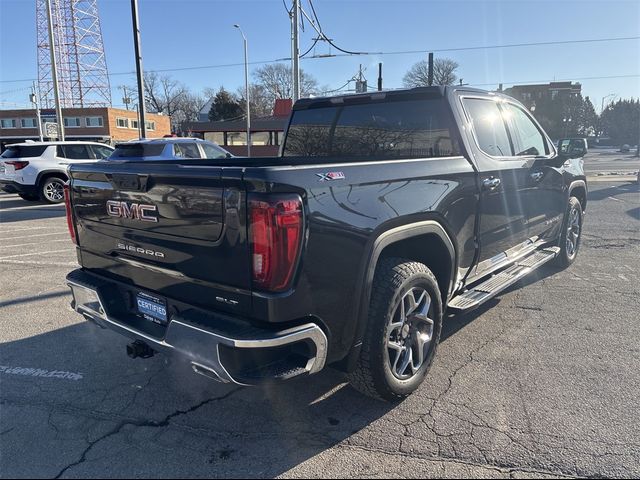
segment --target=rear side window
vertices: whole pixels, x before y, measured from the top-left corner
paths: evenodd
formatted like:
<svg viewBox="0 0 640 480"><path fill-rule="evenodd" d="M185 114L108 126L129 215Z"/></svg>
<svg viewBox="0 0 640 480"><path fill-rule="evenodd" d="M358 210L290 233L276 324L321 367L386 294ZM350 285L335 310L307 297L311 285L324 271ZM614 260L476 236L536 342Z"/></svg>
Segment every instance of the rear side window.
<svg viewBox="0 0 640 480"><path fill-rule="evenodd" d="M470 118L478 145L482 151L492 156L513 156L505 121L497 103L493 100L487 99L463 98L463 104L466 111Z"/></svg>
<svg viewBox="0 0 640 480"><path fill-rule="evenodd" d="M57 155L60 157L70 159L86 160L93 159L93 155L89 150L86 145L58 145Z"/></svg>
<svg viewBox="0 0 640 480"><path fill-rule="evenodd" d="M128 158L137 158L144 159L144 157L152 157L161 156L166 144L133 144L123 144L117 145L114 151L110 157L110 159Z"/></svg>
<svg viewBox="0 0 640 480"><path fill-rule="evenodd" d="M4 151L1 156L3 158L31 158L40 157L46 150L47 146L11 146Z"/></svg>
<svg viewBox="0 0 640 480"><path fill-rule="evenodd" d="M424 100L390 101L351 105L322 107L295 111L287 134L284 152L284 156L336 156L350 158L414 158L458 155L460 151L457 139L453 135L450 121L443 99L426 99Z"/></svg>
<svg viewBox="0 0 640 480"><path fill-rule="evenodd" d="M196 159L201 158L200 152L196 144L192 143L176 143L173 145L174 151L174 156L179 158Z"/></svg>

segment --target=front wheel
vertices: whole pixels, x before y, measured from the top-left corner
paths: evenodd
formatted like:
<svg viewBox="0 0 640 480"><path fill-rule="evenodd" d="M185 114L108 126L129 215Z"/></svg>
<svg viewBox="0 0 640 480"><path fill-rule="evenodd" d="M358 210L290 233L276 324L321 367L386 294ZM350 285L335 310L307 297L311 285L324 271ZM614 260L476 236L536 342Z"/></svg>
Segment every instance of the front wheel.
<svg viewBox="0 0 640 480"><path fill-rule="evenodd" d="M574 262L577 256L581 241L583 218L583 212L582 207L579 201L576 197L570 197L563 224L560 240L560 251L555 261L557 266L561 268L566 268Z"/></svg>
<svg viewBox="0 0 640 480"><path fill-rule="evenodd" d="M417 389L423 381L434 358L442 326L443 306L436 278L425 264L397 258L389 258L381 260L375 274L369 311L369 322L356 368L350 375L351 385L366 395L385 400L398 400L407 396Z"/></svg>
<svg viewBox="0 0 640 480"><path fill-rule="evenodd" d="M50 177L41 183L40 190L40 197L43 201L54 204L60 203L64 201L64 186L66 182L62 179L57 177Z"/></svg>

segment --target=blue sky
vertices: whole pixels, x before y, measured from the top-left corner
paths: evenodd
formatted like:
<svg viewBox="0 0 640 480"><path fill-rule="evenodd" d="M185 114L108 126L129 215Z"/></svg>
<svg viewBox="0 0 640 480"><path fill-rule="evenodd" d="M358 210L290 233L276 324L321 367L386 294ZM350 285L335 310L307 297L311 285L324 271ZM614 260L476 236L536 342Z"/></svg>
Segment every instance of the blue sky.
<svg viewBox="0 0 640 480"><path fill-rule="evenodd" d="M348 50L374 52L421 50L426 53L341 57L302 60L301 67L329 88L338 88L354 75L362 62L370 85L376 85L378 61L384 63L384 87L401 88L403 75L412 64L426 57L427 51L436 50L436 55L452 58L460 64L458 74L467 83L493 89L500 83L508 84L569 79L579 80L583 85L583 95L590 95L598 111L604 96L614 93L619 97L640 97L640 40L437 52L441 49L522 43L640 36L640 1L489 1L315 0L314 4L324 31L339 46ZM249 40L250 61L272 60L290 56L289 21L282 0L139 0L143 57L145 70L168 69L239 63L243 61L241 36L232 24L240 23ZM37 76L35 20L35 0L0 0L0 108L27 107L29 80ZM108 66L110 71L114 105L120 104L122 95L116 88L121 84L134 85L135 77L130 74L134 66L129 0L100 0L99 5ZM224 87L234 91L244 83L243 66L208 68L167 72L195 91L208 87ZM308 24L301 39L301 51L307 50L315 33ZM340 53L320 42L316 48L316 54ZM626 78L588 79L603 76L627 76ZM302 0L303 7L311 14L307 0Z"/></svg>

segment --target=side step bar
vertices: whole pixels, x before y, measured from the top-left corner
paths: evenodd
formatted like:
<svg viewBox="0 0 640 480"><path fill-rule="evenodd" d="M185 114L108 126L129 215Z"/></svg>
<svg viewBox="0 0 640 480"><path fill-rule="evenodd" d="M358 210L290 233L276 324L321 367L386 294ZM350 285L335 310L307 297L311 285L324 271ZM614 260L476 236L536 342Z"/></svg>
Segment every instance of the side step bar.
<svg viewBox="0 0 640 480"><path fill-rule="evenodd" d="M455 297L448 303L448 308L453 311L462 311L474 308L489 300L533 271L555 258L560 251L560 247L549 247L541 250L537 250L530 255L518 261L504 270L493 275L488 279L481 283L474 286Z"/></svg>

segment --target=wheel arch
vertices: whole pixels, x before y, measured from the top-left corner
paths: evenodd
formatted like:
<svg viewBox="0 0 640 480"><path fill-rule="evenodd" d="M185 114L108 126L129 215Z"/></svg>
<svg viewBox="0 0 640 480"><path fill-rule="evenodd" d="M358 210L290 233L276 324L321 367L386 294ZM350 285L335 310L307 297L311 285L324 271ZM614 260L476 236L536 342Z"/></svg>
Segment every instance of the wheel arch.
<svg viewBox="0 0 640 480"><path fill-rule="evenodd" d="M569 197L575 196L580 202L583 212L586 212L587 198L588 191L586 182L583 180L575 180L570 184L569 189Z"/></svg>
<svg viewBox="0 0 640 480"><path fill-rule="evenodd" d="M36 186L40 186L42 182L51 177L56 177L62 179L66 182L70 179L66 173L59 170L44 170L39 172L36 179Z"/></svg>
<svg viewBox="0 0 640 480"><path fill-rule="evenodd" d="M361 286L360 291L356 296L354 321L355 325L353 335L347 341L351 342L349 352L341 367L347 371L352 370L359 355L363 337L366 329L372 286L376 268L381 259L391 257L399 257L424 263L435 275L442 293L444 307L452 292L456 279L458 253L451 236L439 220L425 220L388 229L374 236L367 251L363 270L359 276Z"/></svg>

